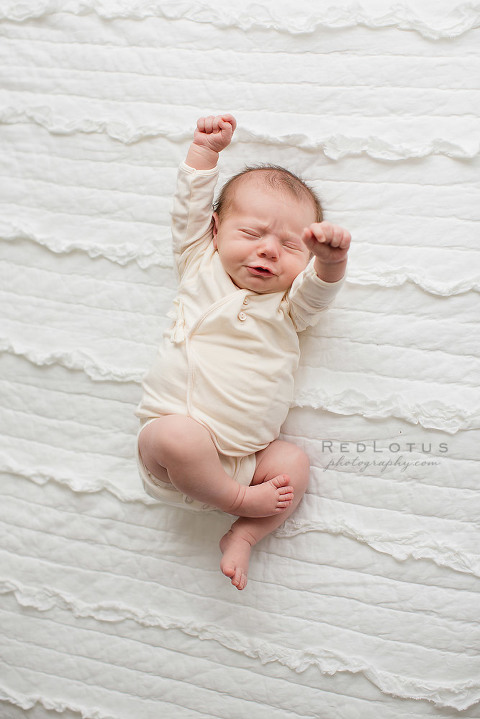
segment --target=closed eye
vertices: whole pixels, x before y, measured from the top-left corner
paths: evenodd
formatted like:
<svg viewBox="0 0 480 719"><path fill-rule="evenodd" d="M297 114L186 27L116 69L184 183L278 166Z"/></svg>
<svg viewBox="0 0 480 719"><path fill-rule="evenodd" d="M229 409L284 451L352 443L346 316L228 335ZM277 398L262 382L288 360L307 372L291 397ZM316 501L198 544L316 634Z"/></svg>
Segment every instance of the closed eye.
<svg viewBox="0 0 480 719"><path fill-rule="evenodd" d="M291 242L285 242L284 245L285 248L295 251L302 251L303 248L301 247L299 243L290 241Z"/></svg>
<svg viewBox="0 0 480 719"><path fill-rule="evenodd" d="M246 229L241 229L240 231L244 234L248 236L248 237L255 238L255 239L260 237L260 235L252 230Z"/></svg>

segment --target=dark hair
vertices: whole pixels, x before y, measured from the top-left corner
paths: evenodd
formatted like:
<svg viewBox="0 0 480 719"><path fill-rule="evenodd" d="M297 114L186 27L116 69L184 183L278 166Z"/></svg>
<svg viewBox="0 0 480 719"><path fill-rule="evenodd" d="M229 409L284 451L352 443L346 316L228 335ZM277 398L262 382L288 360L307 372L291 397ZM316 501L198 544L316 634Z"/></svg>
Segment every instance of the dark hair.
<svg viewBox="0 0 480 719"><path fill-rule="evenodd" d="M225 215L232 203L233 192L235 185L242 181L245 176L251 173L261 173L266 184L271 186L274 189L283 189L289 192L298 199L306 199L311 201L315 209L316 217L316 222L323 222L323 210L321 202L315 192L306 182L296 175L288 170L280 166L259 164L260 165L248 166L228 180L223 186L217 199L214 204L213 209L219 216Z"/></svg>

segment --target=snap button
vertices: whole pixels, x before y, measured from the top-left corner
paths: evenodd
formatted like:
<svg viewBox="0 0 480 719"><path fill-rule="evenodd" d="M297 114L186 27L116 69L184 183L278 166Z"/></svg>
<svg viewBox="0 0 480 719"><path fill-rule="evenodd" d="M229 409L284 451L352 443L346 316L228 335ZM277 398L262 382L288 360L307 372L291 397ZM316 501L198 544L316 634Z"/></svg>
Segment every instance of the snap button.
<svg viewBox="0 0 480 719"><path fill-rule="evenodd" d="M238 319L243 322L244 321L246 320L247 316L243 311L238 314Z"/></svg>
<svg viewBox="0 0 480 719"><path fill-rule="evenodd" d="M191 497L187 496L185 496L184 500L186 504L190 504L194 501Z"/></svg>
<svg viewBox="0 0 480 719"><path fill-rule="evenodd" d="M246 296L243 301L243 305L248 305L249 301L249 300Z"/></svg>

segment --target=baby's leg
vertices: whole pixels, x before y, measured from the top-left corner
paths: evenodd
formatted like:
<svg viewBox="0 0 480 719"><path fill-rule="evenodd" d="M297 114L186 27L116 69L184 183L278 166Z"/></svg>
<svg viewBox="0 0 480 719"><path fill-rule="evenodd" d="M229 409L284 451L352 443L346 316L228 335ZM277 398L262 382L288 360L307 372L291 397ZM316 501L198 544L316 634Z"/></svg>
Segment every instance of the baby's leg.
<svg viewBox="0 0 480 719"><path fill-rule="evenodd" d="M263 517L281 514L291 505L293 498L293 490L286 475L272 476L269 480L255 486L246 487L238 484L223 469L216 449L208 430L190 417L175 415L165 415L148 424L139 435L139 448L142 460L149 472L155 477L167 479L181 492L197 500L238 516L255 517Z"/></svg>
<svg viewBox="0 0 480 719"><path fill-rule="evenodd" d="M283 441L277 440L257 454L257 465L253 481L256 485L270 481L272 477L277 476L279 472L287 472L296 496L288 508L280 515L258 518L239 517L220 541L220 548L223 554L221 565L222 572L231 579L232 584L240 590L244 588L247 582L248 566L251 548L262 539L276 529L293 513L300 502L308 485L310 467L308 458L302 450L295 445Z"/></svg>

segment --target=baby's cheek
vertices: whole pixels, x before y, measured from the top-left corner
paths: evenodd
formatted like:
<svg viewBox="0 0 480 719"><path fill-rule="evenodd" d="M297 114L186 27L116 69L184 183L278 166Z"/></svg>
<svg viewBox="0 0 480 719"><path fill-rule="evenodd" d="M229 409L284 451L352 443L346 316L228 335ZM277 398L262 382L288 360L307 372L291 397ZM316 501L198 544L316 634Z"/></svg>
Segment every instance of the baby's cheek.
<svg viewBox="0 0 480 719"><path fill-rule="evenodd" d="M304 257L296 262L294 269L294 277L298 276L303 270L305 270L309 262L313 256L312 252L307 253L309 254L305 253Z"/></svg>

